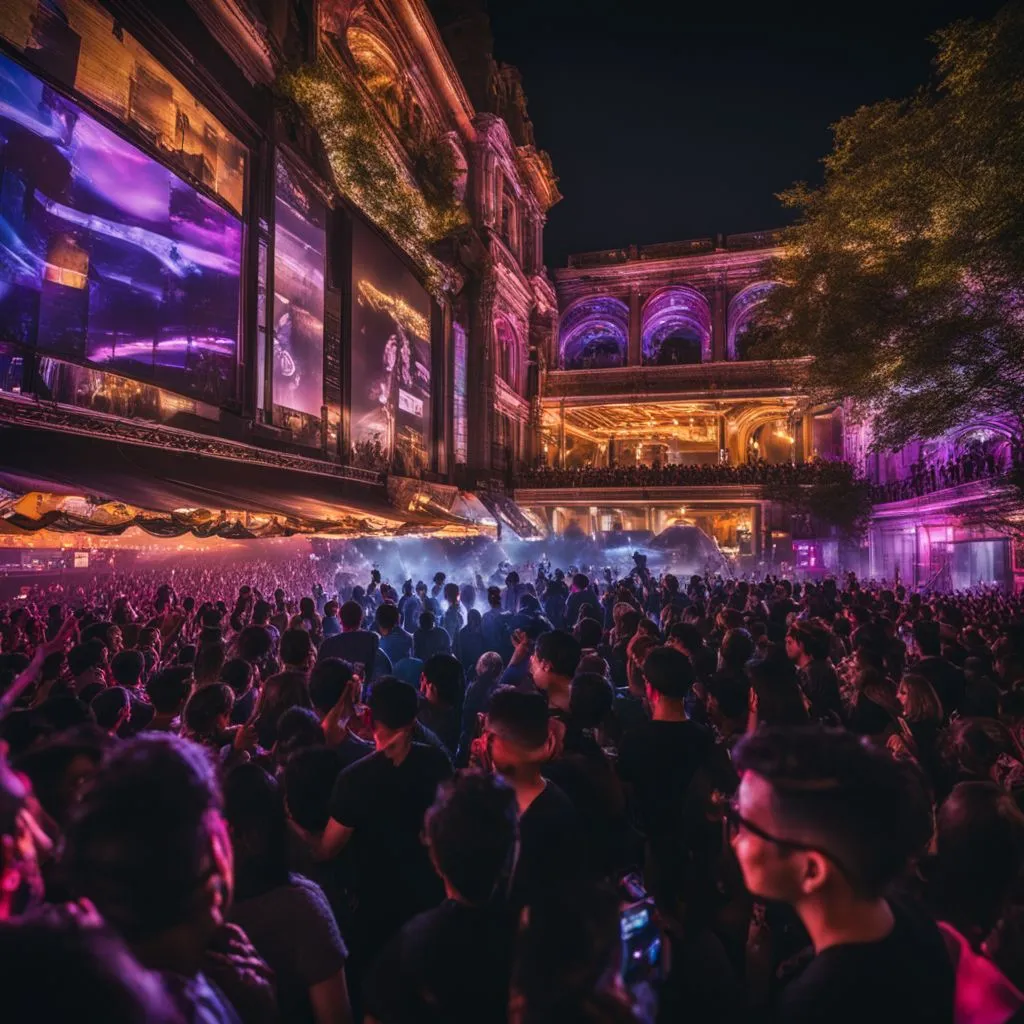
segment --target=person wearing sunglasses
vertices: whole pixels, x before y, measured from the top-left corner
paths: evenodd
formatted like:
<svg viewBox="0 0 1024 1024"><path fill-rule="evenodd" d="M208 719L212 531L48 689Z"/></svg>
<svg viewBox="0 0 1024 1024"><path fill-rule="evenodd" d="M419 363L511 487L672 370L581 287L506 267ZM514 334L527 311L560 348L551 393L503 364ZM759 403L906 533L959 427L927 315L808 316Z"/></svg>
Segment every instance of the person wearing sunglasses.
<svg viewBox="0 0 1024 1024"><path fill-rule="evenodd" d="M789 904L809 934L815 956L801 974L782 990L775 1019L791 1024L817 1022L862 1022L953 1021L953 973L936 923L887 898L890 887L927 845L932 832L931 804L920 774L912 765L895 761L883 750L867 746L847 731L818 727L766 727L745 738L735 749L733 764L742 775L739 789L726 814L728 836L748 889L756 899Z"/></svg>

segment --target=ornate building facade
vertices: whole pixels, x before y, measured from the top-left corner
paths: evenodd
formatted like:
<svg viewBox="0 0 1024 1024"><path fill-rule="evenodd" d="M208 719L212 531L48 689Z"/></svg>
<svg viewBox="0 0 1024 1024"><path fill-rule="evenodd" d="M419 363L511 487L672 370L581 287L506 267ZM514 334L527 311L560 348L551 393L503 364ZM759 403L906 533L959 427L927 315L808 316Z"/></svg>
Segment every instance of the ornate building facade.
<svg viewBox="0 0 1024 1024"><path fill-rule="evenodd" d="M539 415L537 353L550 349L556 326L556 294L542 262L546 211L560 198L549 159L536 146L518 76L491 58L486 20L454 12L446 26L451 52L424 0L165 0L10 0L0 14L0 206L14 238L4 242L0 304L0 484L12 494L31 490L110 501L168 516L198 509L244 533L308 530L391 533L405 529L475 529L459 488L499 492L514 462L533 457L531 425ZM75 458L32 459L52 432L75 436ZM99 483L98 467L113 463L131 445L139 472ZM307 499L285 500L262 468L294 473L290 489ZM487 45L462 52L466 78L460 76L458 39L468 27ZM157 481L146 467L158 460L166 477Z"/></svg>

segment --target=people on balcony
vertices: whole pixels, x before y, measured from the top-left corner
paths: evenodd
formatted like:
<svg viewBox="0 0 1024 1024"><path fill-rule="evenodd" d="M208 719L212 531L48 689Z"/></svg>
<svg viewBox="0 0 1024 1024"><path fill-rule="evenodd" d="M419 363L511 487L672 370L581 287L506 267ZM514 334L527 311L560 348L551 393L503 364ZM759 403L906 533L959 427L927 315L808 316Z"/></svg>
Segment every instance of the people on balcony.
<svg viewBox="0 0 1024 1024"><path fill-rule="evenodd" d="M563 469L544 467L521 470L516 479L517 487L556 487L699 486L712 485L814 483L826 473L834 473L837 463L821 459L802 463L772 463L758 459L737 465L721 464L681 464L567 468Z"/></svg>
<svg viewBox="0 0 1024 1024"><path fill-rule="evenodd" d="M972 449L958 454L943 462L928 463L924 460L913 463L909 476L875 485L872 496L876 503L900 501L922 496L926 494L978 480L991 479L1004 475L1009 469L998 456L997 452Z"/></svg>

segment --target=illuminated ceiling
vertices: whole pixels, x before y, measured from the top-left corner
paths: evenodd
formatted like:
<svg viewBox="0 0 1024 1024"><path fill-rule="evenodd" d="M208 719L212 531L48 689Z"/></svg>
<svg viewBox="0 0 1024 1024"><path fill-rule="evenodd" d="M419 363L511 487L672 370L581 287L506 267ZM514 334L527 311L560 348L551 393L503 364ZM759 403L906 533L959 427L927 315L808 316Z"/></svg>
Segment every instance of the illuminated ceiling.
<svg viewBox="0 0 1024 1024"><path fill-rule="evenodd" d="M565 411L567 433L593 441L604 442L612 438L617 440L636 439L647 441L672 438L689 443L718 445L718 415L707 403L679 402L652 402L648 403L596 405L567 407ZM546 429L557 433L559 426L559 410L548 406L543 414Z"/></svg>

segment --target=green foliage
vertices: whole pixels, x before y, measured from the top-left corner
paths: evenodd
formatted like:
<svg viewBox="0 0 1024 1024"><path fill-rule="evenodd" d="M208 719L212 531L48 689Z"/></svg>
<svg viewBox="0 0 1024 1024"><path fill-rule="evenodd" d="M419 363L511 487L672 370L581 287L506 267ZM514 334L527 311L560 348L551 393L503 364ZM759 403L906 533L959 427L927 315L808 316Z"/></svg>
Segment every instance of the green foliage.
<svg viewBox="0 0 1024 1024"><path fill-rule="evenodd" d="M431 139L410 153L416 180L412 179L401 165L401 157L389 148L383 128L354 83L345 79L323 56L315 64L281 76L277 84L282 93L296 103L319 134L328 155L337 188L420 264L435 292L440 286L444 269L429 253L429 246L443 238L466 222L466 211L456 197L454 156L444 139Z"/></svg>
<svg viewBox="0 0 1024 1024"><path fill-rule="evenodd" d="M769 483L764 486L764 497L780 504L793 516L810 518L814 523L835 528L841 537L851 540L860 540L868 529L872 508L871 486L868 482L856 476L849 464L841 462L823 462L814 483L809 485Z"/></svg>
<svg viewBox="0 0 1024 1024"><path fill-rule="evenodd" d="M937 34L936 80L905 101L887 101L863 108L835 125L834 151L826 157L824 186L813 189L801 183L779 197L802 216L784 235L784 253L774 273L782 285L769 297L753 336L756 354L765 359L812 355L807 384L818 398L833 400L848 396L873 416L874 446L888 449L941 434L973 416L1008 416L1019 445L1024 433L1024 3L1007 4L990 22L960 22Z"/></svg>

